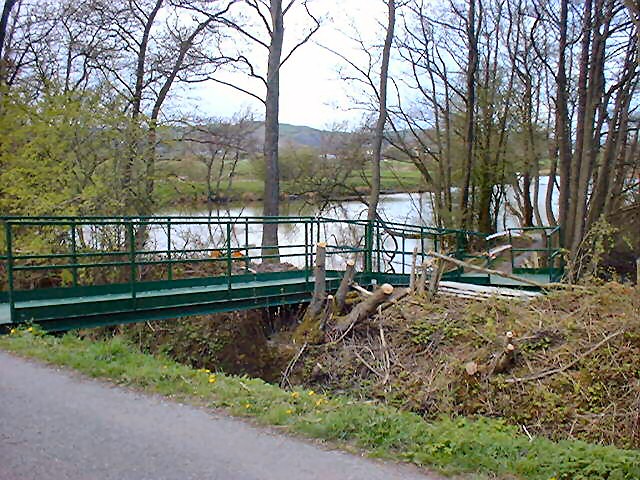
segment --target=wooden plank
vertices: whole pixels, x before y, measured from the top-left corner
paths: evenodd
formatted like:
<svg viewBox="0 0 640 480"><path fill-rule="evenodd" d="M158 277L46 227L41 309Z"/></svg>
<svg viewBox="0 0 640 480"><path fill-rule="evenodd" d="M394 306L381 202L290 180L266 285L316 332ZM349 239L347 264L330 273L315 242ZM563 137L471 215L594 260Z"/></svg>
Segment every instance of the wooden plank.
<svg viewBox="0 0 640 480"><path fill-rule="evenodd" d="M449 289L463 290L490 294L512 296L526 296L531 297L536 296L540 296L541 292L536 292L489 286L483 286L479 285L448 281L441 281L440 284L444 287L451 288Z"/></svg>

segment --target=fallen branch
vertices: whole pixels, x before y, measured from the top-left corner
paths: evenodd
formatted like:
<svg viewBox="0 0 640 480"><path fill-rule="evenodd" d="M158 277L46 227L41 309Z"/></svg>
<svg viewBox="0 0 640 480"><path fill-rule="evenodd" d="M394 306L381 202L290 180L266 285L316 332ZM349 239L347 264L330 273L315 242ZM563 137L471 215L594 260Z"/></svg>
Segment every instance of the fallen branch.
<svg viewBox="0 0 640 480"><path fill-rule="evenodd" d="M448 281L441 281L439 291L443 289L460 291L461 293L470 294L476 293L481 294L514 297L535 297L543 295L539 292L536 292L514 289L480 285L469 284L465 283Z"/></svg>
<svg viewBox="0 0 640 480"><path fill-rule="evenodd" d="M360 360L365 367L366 367L373 373L377 376L382 379L384 379L384 376L379 372L372 367L354 348L354 353L356 357Z"/></svg>
<svg viewBox="0 0 640 480"><path fill-rule="evenodd" d="M491 275L495 275L510 279L528 285L544 289L556 286L556 284L544 284L515 275L509 273L477 266L433 251L429 251L428 255L434 257L461 267Z"/></svg>
<svg viewBox="0 0 640 480"><path fill-rule="evenodd" d="M289 363L283 373L282 379L280 383L280 387L284 387L285 382L291 386L291 383L289 381L289 376L291 373L297 362L306 348L308 344L304 343L303 345L296 355Z"/></svg>
<svg viewBox="0 0 640 480"><path fill-rule="evenodd" d="M548 370L523 377L516 377L505 380L506 383L520 383L535 380L559 373L563 372L573 367L583 359L591 354L616 337L624 333L624 328L608 336L581 354L573 361L562 367Z"/></svg>
<svg viewBox="0 0 640 480"><path fill-rule="evenodd" d="M358 322L368 317L375 312L378 306L386 302L394 291L394 287L389 284L384 284L376 290L367 298L353 308L349 315L345 317L338 322L335 328L338 332L342 333L349 329Z"/></svg>
<svg viewBox="0 0 640 480"><path fill-rule="evenodd" d="M382 382L384 386L389 381L390 375L390 358L382 324L382 319L380 314L379 332L382 352L383 356L384 364L384 376Z"/></svg>

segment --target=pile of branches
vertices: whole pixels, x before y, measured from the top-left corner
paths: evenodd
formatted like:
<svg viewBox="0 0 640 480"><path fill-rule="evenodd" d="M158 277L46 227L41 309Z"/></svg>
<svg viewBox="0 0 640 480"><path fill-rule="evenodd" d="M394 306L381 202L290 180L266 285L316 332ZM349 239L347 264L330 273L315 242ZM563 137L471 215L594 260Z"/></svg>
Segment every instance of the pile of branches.
<svg viewBox="0 0 640 480"><path fill-rule="evenodd" d="M326 335L313 345L306 342L287 373L294 381L319 389L373 399L423 414L427 418L449 415L500 417L519 426L526 435L543 435L553 439L574 438L640 449L640 288L611 283L598 287L562 289L521 301L507 297L492 296L481 298L429 294L428 288L421 292L408 290L401 298L386 302L335 336ZM340 317L329 322L327 331L335 331L335 325L345 324ZM366 301L371 295L357 294Z"/></svg>

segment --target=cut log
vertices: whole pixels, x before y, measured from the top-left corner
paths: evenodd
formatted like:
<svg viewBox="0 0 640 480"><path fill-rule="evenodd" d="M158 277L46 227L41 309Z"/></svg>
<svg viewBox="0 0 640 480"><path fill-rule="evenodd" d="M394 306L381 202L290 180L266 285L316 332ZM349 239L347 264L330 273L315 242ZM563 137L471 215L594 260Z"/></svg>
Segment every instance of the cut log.
<svg viewBox="0 0 640 480"><path fill-rule="evenodd" d="M315 279L313 296L307 311L308 316L316 317L318 315L322 312L326 294L326 243L321 242L317 244L316 261L314 271L314 275Z"/></svg>
<svg viewBox="0 0 640 480"><path fill-rule="evenodd" d="M506 372L513 366L514 362L515 352L515 348L513 344L509 343L504 350L497 355L496 360L492 368L492 372L497 374Z"/></svg>
<svg viewBox="0 0 640 480"><path fill-rule="evenodd" d="M394 291L394 287L389 284L384 284L364 300L353 308L353 310L345 317L344 317L337 322L335 329L338 333L343 333L360 321L364 320L374 313L379 306L388 301Z"/></svg>
<svg viewBox="0 0 640 480"><path fill-rule="evenodd" d="M336 307L335 311L338 313L342 313L345 306L347 293L355 275L355 261L349 260L346 264L345 272L338 289L335 297Z"/></svg>
<svg viewBox="0 0 640 480"><path fill-rule="evenodd" d="M441 260L436 262L436 266L433 271L430 280L429 285L428 296L432 299L438 289L441 278L444 272L445 266L445 262Z"/></svg>

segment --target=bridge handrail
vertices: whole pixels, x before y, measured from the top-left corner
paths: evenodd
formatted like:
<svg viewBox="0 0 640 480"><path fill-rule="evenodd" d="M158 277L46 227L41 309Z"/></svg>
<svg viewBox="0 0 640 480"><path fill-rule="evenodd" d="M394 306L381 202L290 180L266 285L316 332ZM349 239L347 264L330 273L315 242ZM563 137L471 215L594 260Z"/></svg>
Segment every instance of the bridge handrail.
<svg viewBox="0 0 640 480"><path fill-rule="evenodd" d="M234 262L244 262L247 271L252 261L278 259L282 257L303 258L307 280L312 267L316 243L320 241L322 226L336 223L357 227L356 234L360 238L356 245L345 245L338 241L328 243L327 255L362 255L365 273L385 273L387 266L402 265L403 274L411 253L406 241L427 240L433 241L436 250L447 237L455 240L455 250L450 254L463 258L484 258L469 252L467 242L474 238L487 242L487 234L472 231L416 225L379 219L372 221L361 219L338 219L322 216L269 217L259 216L192 216L156 215L152 216L88 216L84 217L66 216L0 216L0 227L4 226L4 236L0 235L0 267L4 265L10 303L15 288L14 273L19 272L48 270L71 271L73 287L79 285L78 270L83 269L112 267L129 269L129 282L134 297L140 267L151 265L165 266L167 279L172 280L175 266L201 263L226 264L225 274L230 278L234 274ZM65 252L45 253L22 252L13 241L15 227L68 227L69 231L57 237ZM299 224L304 230L304 242L269 246L249 245L249 225L275 224ZM207 248L172 248L172 228L191 225L215 225L221 237L221 246ZM77 238L78 230L88 226L102 227L109 226L126 227L125 231L120 231L116 244L125 246L114 251L107 246L98 251L78 249ZM516 248L511 250L513 267L513 251L535 251L547 253L548 266L552 266L559 254L559 240L557 246L552 245L551 238L560 235L560 226L543 226L539 227L512 227L508 229L510 239L514 231L542 231L547 243L543 247L530 249ZM134 230L141 227L167 226L167 248L138 248ZM244 245L233 227L244 225ZM394 244L388 246L382 238L383 232ZM420 250L421 261L424 261L425 251L423 246ZM100 258L108 261L81 261ZM39 261L46 261L46 264L32 264ZM260 250L257 255L251 251ZM401 255L400 261L394 258ZM220 254L214 257L214 251Z"/></svg>

